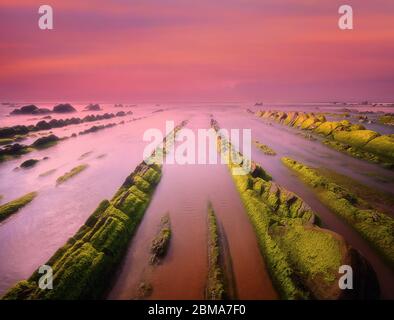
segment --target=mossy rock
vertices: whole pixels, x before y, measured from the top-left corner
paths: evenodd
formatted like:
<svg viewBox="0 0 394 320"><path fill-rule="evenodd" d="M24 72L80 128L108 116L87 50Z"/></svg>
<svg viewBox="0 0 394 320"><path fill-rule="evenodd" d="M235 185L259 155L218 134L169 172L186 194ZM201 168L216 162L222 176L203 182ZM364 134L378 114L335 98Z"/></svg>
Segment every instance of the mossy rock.
<svg viewBox="0 0 394 320"><path fill-rule="evenodd" d="M319 120L315 119L317 118L311 117L307 119L301 124L301 129L305 130L312 126L312 125Z"/></svg>
<svg viewBox="0 0 394 320"><path fill-rule="evenodd" d="M373 131L369 130L358 130L354 131L342 131L334 132L333 135L334 139L342 143L350 145L356 147L360 148L367 144L370 141L374 139L379 136L379 134Z"/></svg>
<svg viewBox="0 0 394 320"><path fill-rule="evenodd" d="M286 125L292 126L297 118L298 116L298 112L289 112L283 122Z"/></svg>
<svg viewBox="0 0 394 320"><path fill-rule="evenodd" d="M385 115L378 118L378 122L386 125L394 125L394 115L392 114L388 115Z"/></svg>
<svg viewBox="0 0 394 320"><path fill-rule="evenodd" d="M37 195L37 192L31 192L21 197L4 204L0 206L0 221L2 221L9 217L11 215L15 213L32 201Z"/></svg>
<svg viewBox="0 0 394 320"><path fill-rule="evenodd" d="M165 256L168 250L170 242L171 236L171 226L169 214L168 213L162 217L160 223L160 227L158 233L152 241L150 249L151 254L150 263L155 264L160 262Z"/></svg>
<svg viewBox="0 0 394 320"><path fill-rule="evenodd" d="M0 139L0 145L5 145L10 144L14 142L14 139L10 138L4 138Z"/></svg>
<svg viewBox="0 0 394 320"><path fill-rule="evenodd" d="M310 117L308 115L304 113L300 113L296 119L293 126L296 127L300 127L303 123L305 121Z"/></svg>
<svg viewBox="0 0 394 320"><path fill-rule="evenodd" d="M327 178L319 174L318 171L308 167L294 160L287 158L282 158L282 162L288 167L296 172L303 181L315 188L318 196L325 205L335 213L341 217L364 238L387 260L390 265L394 265L394 233L394 218L376 210L365 210L364 201L346 189Z"/></svg>
<svg viewBox="0 0 394 320"><path fill-rule="evenodd" d="M56 181L57 185L61 184L67 181L80 173L88 168L88 166L87 164L83 164L73 168L71 171L67 172L63 175L58 178L57 179Z"/></svg>
<svg viewBox="0 0 394 320"><path fill-rule="evenodd" d="M341 126L342 125L338 122L332 122L326 121L328 122L324 122L319 126L315 129L315 131L316 133L321 134L327 136L331 134L334 130Z"/></svg>
<svg viewBox="0 0 394 320"><path fill-rule="evenodd" d="M108 287L108 282L114 269L119 263L128 245L130 239L134 233L141 219L144 210L147 206L154 188L154 184L148 186L142 181L145 179L139 178L137 184L150 191L146 193L136 186L133 181L126 181L116 199L121 198L124 193L126 200L131 194L134 200L142 204L135 206L130 203L122 210L115 206L115 199L112 203L107 200L102 201L98 207L87 220L85 224L67 242L63 247L59 248L46 264L52 267L54 274L54 285L52 290L42 290L38 288L38 281L41 276L36 270L27 281L20 282L8 291L2 299L97 299L102 298L103 294ZM160 178L160 172L145 164L140 164L131 176L135 176L140 172L150 172L148 177L152 177L152 181L158 181L157 174ZM157 173L155 175L149 169ZM130 197L128 201L133 201Z"/></svg>
<svg viewBox="0 0 394 320"><path fill-rule="evenodd" d="M387 158L391 160L394 160L394 135L383 135L385 136L380 136L368 142L363 148L363 150L374 153Z"/></svg>
<svg viewBox="0 0 394 320"><path fill-rule="evenodd" d="M340 296L341 292L337 282L340 275L338 272L340 266L346 263L344 260L347 248L344 239L336 234L329 231L312 226L297 225L290 227L275 227L271 232L281 248L286 254L294 269L297 276L310 290L312 296L316 299L336 299Z"/></svg>

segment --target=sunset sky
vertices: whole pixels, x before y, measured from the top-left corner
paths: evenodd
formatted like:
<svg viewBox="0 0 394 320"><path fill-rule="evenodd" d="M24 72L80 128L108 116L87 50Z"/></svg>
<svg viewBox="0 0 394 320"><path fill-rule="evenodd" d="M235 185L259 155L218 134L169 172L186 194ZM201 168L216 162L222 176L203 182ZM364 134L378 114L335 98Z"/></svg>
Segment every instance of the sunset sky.
<svg viewBox="0 0 394 320"><path fill-rule="evenodd" d="M172 0L94 0L55 0L45 1L23 0L0 0L0 100L29 100L112 101L226 101L259 100L275 102L353 100L394 101L394 0ZM352 4L354 11L354 31L341 31L338 27L338 7L343 4ZM38 28L38 7L43 4L53 5L54 13L54 31L43 31Z"/></svg>

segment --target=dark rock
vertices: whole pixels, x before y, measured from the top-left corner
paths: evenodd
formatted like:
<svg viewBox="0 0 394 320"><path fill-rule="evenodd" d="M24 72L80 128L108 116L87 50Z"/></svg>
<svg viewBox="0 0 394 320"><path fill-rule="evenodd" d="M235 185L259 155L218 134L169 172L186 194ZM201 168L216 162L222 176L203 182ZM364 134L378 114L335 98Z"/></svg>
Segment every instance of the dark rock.
<svg viewBox="0 0 394 320"><path fill-rule="evenodd" d="M61 104L57 105L53 108L53 112L58 113L65 113L76 112L76 110L72 105L67 103L68 104Z"/></svg>
<svg viewBox="0 0 394 320"><path fill-rule="evenodd" d="M36 124L37 131L38 130L47 130L52 128L53 127L49 123L44 120L40 121Z"/></svg>
<svg viewBox="0 0 394 320"><path fill-rule="evenodd" d="M24 106L19 109L15 109L10 113L13 115L31 114L33 114L37 109L38 111L38 107L34 105L26 105L28 106Z"/></svg>
<svg viewBox="0 0 394 320"><path fill-rule="evenodd" d="M0 138L4 138L11 137L16 134L16 131L14 127L7 127L3 128L0 128Z"/></svg>
<svg viewBox="0 0 394 320"><path fill-rule="evenodd" d="M32 113L35 114L46 114L51 113L51 110L50 110L46 108L40 108L36 110Z"/></svg>
<svg viewBox="0 0 394 320"><path fill-rule="evenodd" d="M47 137L42 137L36 140L32 145L35 147L42 147L50 143L53 143L58 141L59 139L58 137L52 134L53 135L45 136Z"/></svg>
<svg viewBox="0 0 394 320"><path fill-rule="evenodd" d="M118 112L116 114L117 117L121 117L126 115L126 113L122 111Z"/></svg>
<svg viewBox="0 0 394 320"><path fill-rule="evenodd" d="M348 300L348 299L355 300L359 299L363 300L380 299L380 289L378 280L375 272L370 264L356 249L350 248L348 255L349 260L348 264L352 266L353 272L353 282L354 288L351 290L343 290L340 298Z"/></svg>
<svg viewBox="0 0 394 320"><path fill-rule="evenodd" d="M27 147L28 146L16 143L11 145L6 145L6 146L0 149L0 155L15 155L22 154L26 149Z"/></svg>
<svg viewBox="0 0 394 320"><path fill-rule="evenodd" d="M101 111L102 109L99 104L89 104L89 105L85 107L85 111Z"/></svg>
<svg viewBox="0 0 394 320"><path fill-rule="evenodd" d="M25 161L19 166L22 168L29 168L34 166L40 161L36 159L30 159Z"/></svg>

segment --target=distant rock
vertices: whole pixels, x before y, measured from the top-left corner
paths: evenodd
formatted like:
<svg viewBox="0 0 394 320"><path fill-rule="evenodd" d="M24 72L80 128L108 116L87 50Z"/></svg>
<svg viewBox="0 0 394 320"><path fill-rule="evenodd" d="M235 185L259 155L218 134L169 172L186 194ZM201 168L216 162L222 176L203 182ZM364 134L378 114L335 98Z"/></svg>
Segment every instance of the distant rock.
<svg viewBox="0 0 394 320"><path fill-rule="evenodd" d="M15 110L10 113L12 114L33 114L37 109L38 111L38 107L34 105L26 105L28 106L24 106L19 109L15 109Z"/></svg>
<svg viewBox="0 0 394 320"><path fill-rule="evenodd" d="M53 112L58 113L67 113L76 112L77 110L70 104L58 104L60 105L56 105L53 109Z"/></svg>
<svg viewBox="0 0 394 320"><path fill-rule="evenodd" d="M38 108L37 106L33 105L27 105L25 106L24 106L19 109L15 109L9 114L14 115L25 115L32 114L30 115L37 114L46 114L51 112L49 109L45 108Z"/></svg>
<svg viewBox="0 0 394 320"><path fill-rule="evenodd" d="M87 111L101 111L102 109L99 104L88 104L90 105L86 106L84 110Z"/></svg>

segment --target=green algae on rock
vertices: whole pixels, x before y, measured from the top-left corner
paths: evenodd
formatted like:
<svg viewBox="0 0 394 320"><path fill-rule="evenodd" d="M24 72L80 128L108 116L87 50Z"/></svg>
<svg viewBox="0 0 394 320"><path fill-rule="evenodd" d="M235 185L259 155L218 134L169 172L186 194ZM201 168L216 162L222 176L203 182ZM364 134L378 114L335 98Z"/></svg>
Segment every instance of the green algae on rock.
<svg viewBox="0 0 394 320"><path fill-rule="evenodd" d="M224 253L220 247L219 234L216 216L211 204L209 204L208 209L208 274L207 283L205 291L205 298L209 300L222 300L226 298L226 288L224 272L223 267L223 257L220 256Z"/></svg>
<svg viewBox="0 0 394 320"><path fill-rule="evenodd" d="M254 145L258 148L266 155L276 155L276 153L273 149L266 145L259 142L260 141L255 140L254 142L253 140Z"/></svg>
<svg viewBox="0 0 394 320"><path fill-rule="evenodd" d="M0 222L6 219L7 218L11 215L15 213L23 207L27 205L29 203L37 196L37 192L31 192L21 197L4 204L0 206Z"/></svg>
<svg viewBox="0 0 394 320"><path fill-rule="evenodd" d="M5 145L10 144L14 142L14 139L10 138L4 138L0 139L0 145Z"/></svg>
<svg viewBox="0 0 394 320"><path fill-rule="evenodd" d="M38 287L38 283L41 276L37 269L29 279L20 281L5 294L1 299L54 300L87 299L101 299L108 288L113 272L119 264L149 204L155 190L161 178L162 166L155 163L149 165L143 160L125 180L111 200L103 200L81 228L67 242L63 247L59 248L46 264L52 267L54 278L54 285L52 290L43 290Z"/></svg>
<svg viewBox="0 0 394 320"><path fill-rule="evenodd" d="M160 229L159 231L153 240L151 244L150 250L151 254L150 263L155 264L159 263L161 259L163 259L167 253L170 242L171 236L171 228L170 217L168 213L162 217L160 223Z"/></svg>
<svg viewBox="0 0 394 320"><path fill-rule="evenodd" d="M359 297L377 297L379 293L378 284L375 273L363 257L356 251L350 247L340 235L318 226L319 220L309 206L298 196L278 185L269 178L263 169L255 170L260 167L256 164L252 168L252 172L246 175L231 175L239 192L246 211L255 230L260 249L265 261L274 284L280 295L284 299L345 299L354 293ZM350 293L339 290L338 281L340 277L339 266L349 264L357 271L362 270L366 276L360 278L355 292ZM233 146L223 137L218 137L218 145L220 152ZM241 164L230 161L229 165L230 169ZM369 291L364 288L374 288ZM262 171L266 174L258 174ZM216 122L214 128L218 127Z"/></svg>
<svg viewBox="0 0 394 320"><path fill-rule="evenodd" d="M2 298L7 299L94 299L101 298L108 285L108 280L113 270L118 264L148 205L154 190L161 178L161 167L154 165L148 165L141 163L129 176L111 201L104 200L92 214L74 236L69 239L65 245L58 250L46 264L53 268L54 280L54 286L52 290L41 290L37 285L40 275L37 271L27 280L19 282ZM137 177L143 179L149 186L147 191L140 190L134 182ZM132 196L135 201L131 204L130 200ZM152 169L156 174L151 174Z"/></svg>
<svg viewBox="0 0 394 320"><path fill-rule="evenodd" d="M323 143L328 146L338 151L346 153L354 157L383 165L388 168L394 168L394 135L381 135L374 131L365 129L365 127L359 124L353 124L347 120L337 121L327 121L323 114L319 114L299 112L267 111L259 111L255 114L262 119L270 119L282 124L299 128L324 137Z"/></svg>
<svg viewBox="0 0 394 320"><path fill-rule="evenodd" d="M385 115L384 115L378 118L378 122L382 124L389 125L394 125L394 115L392 114L387 114Z"/></svg>
<svg viewBox="0 0 394 320"><path fill-rule="evenodd" d="M77 175L89 167L88 166L87 164L83 164L76 167L75 167L70 171L59 177L56 181L57 185L61 184L65 182L73 177Z"/></svg>
<svg viewBox="0 0 394 320"><path fill-rule="evenodd" d="M334 212L345 220L351 226L364 238L387 260L390 265L394 265L394 219L387 215L376 210L368 208L367 204L360 198L349 191L345 188L333 182L328 178L319 174L317 170L306 166L301 163L289 158L282 158L282 162L289 168L295 171L304 182L315 188L317 194L323 203Z"/></svg>
<svg viewBox="0 0 394 320"><path fill-rule="evenodd" d="M380 136L379 134L373 131L369 130L356 130L354 131L342 131L334 132L333 135L334 140L338 141L345 144L359 148L361 148L367 144L370 141Z"/></svg>

